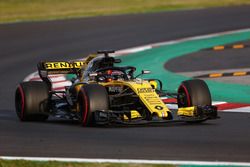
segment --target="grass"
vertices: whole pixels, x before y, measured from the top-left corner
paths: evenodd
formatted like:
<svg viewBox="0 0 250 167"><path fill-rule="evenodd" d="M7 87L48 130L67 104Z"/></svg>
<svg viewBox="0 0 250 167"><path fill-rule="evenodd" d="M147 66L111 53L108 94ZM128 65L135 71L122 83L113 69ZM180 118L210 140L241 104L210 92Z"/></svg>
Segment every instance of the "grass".
<svg viewBox="0 0 250 167"><path fill-rule="evenodd" d="M95 16L112 15L132 13L137 13L154 12L170 10L191 9L213 7L225 6L240 5L250 4L250 0L0 0L0 23L23 21L43 20L60 19L70 18L85 17Z"/></svg>
<svg viewBox="0 0 250 167"><path fill-rule="evenodd" d="M140 164L121 164L101 163L103 164L97 163L81 163L63 162L59 162L51 161L47 162L39 161L31 161L17 160L13 161L7 160L0 160L0 167L21 167L19 166L26 167L175 167L172 165L158 165Z"/></svg>

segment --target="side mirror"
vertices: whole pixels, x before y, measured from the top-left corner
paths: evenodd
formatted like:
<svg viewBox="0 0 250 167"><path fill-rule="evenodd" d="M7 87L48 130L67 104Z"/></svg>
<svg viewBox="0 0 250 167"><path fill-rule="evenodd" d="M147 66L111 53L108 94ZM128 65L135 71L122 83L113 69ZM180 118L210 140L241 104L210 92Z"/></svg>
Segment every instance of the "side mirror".
<svg viewBox="0 0 250 167"><path fill-rule="evenodd" d="M136 78L145 74L150 74L152 72L148 70L142 70L140 74L135 77Z"/></svg>
<svg viewBox="0 0 250 167"><path fill-rule="evenodd" d="M152 72L148 70L142 70L142 73L140 74L150 74Z"/></svg>
<svg viewBox="0 0 250 167"><path fill-rule="evenodd" d="M89 77L95 77L99 74L95 73L91 73L87 75L89 75Z"/></svg>

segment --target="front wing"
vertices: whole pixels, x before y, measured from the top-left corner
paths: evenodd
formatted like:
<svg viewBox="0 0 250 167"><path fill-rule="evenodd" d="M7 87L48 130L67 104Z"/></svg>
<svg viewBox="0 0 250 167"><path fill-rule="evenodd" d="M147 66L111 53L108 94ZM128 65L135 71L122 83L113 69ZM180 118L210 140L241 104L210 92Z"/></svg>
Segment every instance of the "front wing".
<svg viewBox="0 0 250 167"><path fill-rule="evenodd" d="M95 124L98 125L111 125L115 124L122 125L159 125L171 123L182 122L202 122L211 119L215 119L219 118L217 114L217 107L213 106L195 106L193 107L181 108L176 112L177 111L172 111L172 115L173 115L172 119L155 118L149 119L143 118L141 117L133 118L132 113L131 111L121 111L103 110L99 110L95 112L94 111Z"/></svg>

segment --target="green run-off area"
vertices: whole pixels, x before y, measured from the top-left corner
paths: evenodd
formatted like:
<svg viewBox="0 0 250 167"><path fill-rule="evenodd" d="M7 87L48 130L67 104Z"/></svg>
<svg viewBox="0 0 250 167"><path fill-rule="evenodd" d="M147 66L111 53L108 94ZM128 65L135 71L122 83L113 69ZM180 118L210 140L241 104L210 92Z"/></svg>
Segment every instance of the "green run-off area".
<svg viewBox="0 0 250 167"><path fill-rule="evenodd" d="M124 65L131 65L137 67L137 72L141 71L142 69L151 70L152 73L143 77L148 78L155 78L159 79L163 81L164 89L172 92L176 92L181 82L190 78L175 74L169 71L165 70L164 64L171 59L198 51L202 49L209 48L218 45L222 45L242 41L250 39L250 31L243 32L239 32L226 35L221 35L204 39L197 39L159 47L121 57ZM250 103L250 85L246 85L223 83L214 81L210 81L206 80L212 94L213 101L222 101L242 103Z"/></svg>

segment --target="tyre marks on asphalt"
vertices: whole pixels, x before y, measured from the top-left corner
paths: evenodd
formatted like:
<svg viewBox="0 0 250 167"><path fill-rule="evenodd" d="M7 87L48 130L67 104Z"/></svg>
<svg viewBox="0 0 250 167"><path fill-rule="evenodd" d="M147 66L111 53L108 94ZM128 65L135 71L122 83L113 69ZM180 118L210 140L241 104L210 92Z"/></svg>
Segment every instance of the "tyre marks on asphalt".
<svg viewBox="0 0 250 167"><path fill-rule="evenodd" d="M178 74L185 75L189 77L198 78L209 78L232 77L240 77L250 75L250 63L249 59L250 47L250 41L242 41L244 42L225 45L220 45L209 48L203 49L197 52L180 57L174 59L167 63L165 67L169 70L173 72L178 72ZM180 71L180 69L174 69L170 64L174 63L178 66L179 63L186 60L184 59L189 59L189 62L195 61L199 63L196 64L203 64L203 66L199 66L199 70L193 68L191 65L189 68L187 63L185 70ZM209 65L204 65L205 61Z"/></svg>
<svg viewBox="0 0 250 167"><path fill-rule="evenodd" d="M204 71L202 72L206 74L198 75L194 75L191 77L196 78L211 78L228 77L240 77L250 75L250 69L235 69L228 71L229 70L214 71L213 73L211 72L205 73ZM240 53L236 50L243 49L247 50L245 52L249 53L250 49L250 41L244 41L246 42L232 44L226 45L221 45L215 46L211 48L204 49L200 51L201 53L204 51L209 51L222 52L226 50L233 50L235 51L230 54L234 54L234 55L237 59L237 55ZM234 80L241 80L239 79L231 78ZM239 60L245 61L245 59L241 59ZM250 85L250 81L249 79L249 83ZM195 73L194 71L193 74Z"/></svg>
<svg viewBox="0 0 250 167"><path fill-rule="evenodd" d="M194 78L198 78L202 79L211 80L215 81L228 83L237 84L249 85L250 83L250 68L234 68L236 69L231 69L213 70L201 71L183 72L179 72L176 74Z"/></svg>

